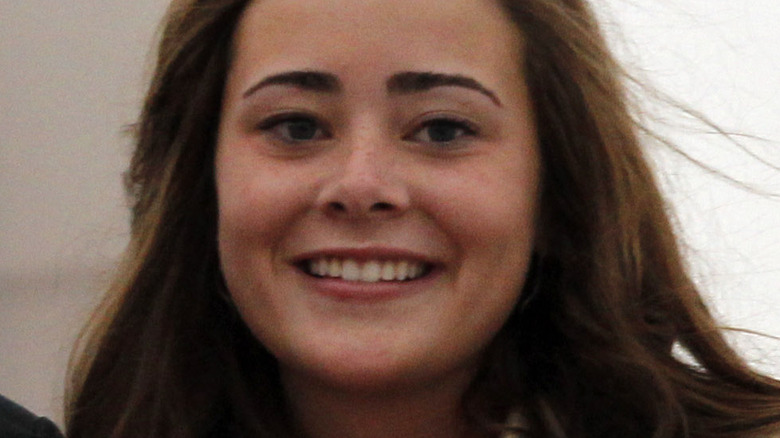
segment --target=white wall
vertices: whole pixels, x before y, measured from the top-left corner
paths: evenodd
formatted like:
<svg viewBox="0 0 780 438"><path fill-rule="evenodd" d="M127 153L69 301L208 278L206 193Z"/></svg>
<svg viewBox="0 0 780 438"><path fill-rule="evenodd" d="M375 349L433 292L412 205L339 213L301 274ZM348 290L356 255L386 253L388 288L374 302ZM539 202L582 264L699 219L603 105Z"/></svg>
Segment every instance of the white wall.
<svg viewBox="0 0 780 438"><path fill-rule="evenodd" d="M60 419L66 362L73 340L126 240L127 217L120 179L128 157L129 140L121 135L122 126L133 121L139 105L155 26L165 7L162 0L0 0L0 211L0 392L41 414Z"/></svg>
<svg viewBox="0 0 780 438"><path fill-rule="evenodd" d="M658 156L663 179L674 203L686 237L687 251L699 284L708 292L709 302L724 325L749 329L780 338L780 46L780 4L775 0L674 0L659 2L624 0L596 0L606 19L608 31L615 32L612 40L631 70L682 102L703 113L725 130L743 135L733 137L747 150L770 162L775 168L762 164L721 136L708 134L705 126L695 125L670 108L661 108L660 117L668 121L655 126L695 158L765 194L753 193L710 174L661 148ZM780 377L780 340L734 334L732 338L758 368Z"/></svg>
<svg viewBox="0 0 780 438"><path fill-rule="evenodd" d="M119 179L128 157L129 141L121 135L122 126L135 118L149 64L150 46L155 26L165 7L163 0L0 0L0 205L0 391L41 414L60 420L65 363L74 337L87 312L95 302L126 239L127 219ZM643 75L728 128L769 138L772 142L745 140L745 144L780 166L780 30L780 7L775 0L672 0L665 2L642 2L627 0L599 0L599 9L613 19L624 36L615 40L632 66L645 68ZM780 336L780 200L739 190L682 162L663 157L663 169L678 207L700 283L709 290L713 305L726 323ZM673 134L683 147L727 173L780 195L780 172L762 167L728 144L701 133L686 134L679 129L662 128ZM741 345L759 366L780 376L780 342L742 340Z"/></svg>

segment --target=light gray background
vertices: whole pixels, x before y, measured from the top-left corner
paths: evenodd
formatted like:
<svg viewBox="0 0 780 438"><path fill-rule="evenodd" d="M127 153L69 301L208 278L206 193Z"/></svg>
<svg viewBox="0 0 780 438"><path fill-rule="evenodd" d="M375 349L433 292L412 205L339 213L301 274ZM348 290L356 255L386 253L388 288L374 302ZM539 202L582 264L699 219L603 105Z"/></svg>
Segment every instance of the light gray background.
<svg viewBox="0 0 780 438"><path fill-rule="evenodd" d="M165 8L164 0L0 0L0 197L0 392L41 414L61 421L63 385L67 359L74 337L103 288L126 241L127 216L119 177L126 165L131 141L121 134L123 126L135 119L151 63L151 47L156 25ZM780 27L780 7L776 0L671 0L664 2L602 0L597 3L615 47L632 71L712 118L725 128L762 137L770 141L743 138L743 145L780 166ZM724 323L780 337L780 200L738 189L667 153L660 153L658 163L676 206L697 280L708 292L708 299ZM689 125L679 114L662 109L660 114L673 124L656 126L692 154L728 174L764 190L780 194L780 173L758 163L732 145ZM780 342L747 335L733 338L758 367L780 376Z"/></svg>

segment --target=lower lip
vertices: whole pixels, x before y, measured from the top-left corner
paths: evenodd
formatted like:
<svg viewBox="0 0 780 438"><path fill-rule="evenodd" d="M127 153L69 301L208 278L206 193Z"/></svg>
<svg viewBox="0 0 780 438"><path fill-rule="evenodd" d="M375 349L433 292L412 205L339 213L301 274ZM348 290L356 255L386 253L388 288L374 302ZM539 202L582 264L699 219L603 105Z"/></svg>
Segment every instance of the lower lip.
<svg viewBox="0 0 780 438"><path fill-rule="evenodd" d="M371 282L349 281L338 278L322 277L313 276L299 270L300 274L304 279L309 289L319 295L340 301L361 302L377 302L398 299L420 293L429 288L439 274L439 269L433 269L424 276L414 280L402 281L387 281Z"/></svg>

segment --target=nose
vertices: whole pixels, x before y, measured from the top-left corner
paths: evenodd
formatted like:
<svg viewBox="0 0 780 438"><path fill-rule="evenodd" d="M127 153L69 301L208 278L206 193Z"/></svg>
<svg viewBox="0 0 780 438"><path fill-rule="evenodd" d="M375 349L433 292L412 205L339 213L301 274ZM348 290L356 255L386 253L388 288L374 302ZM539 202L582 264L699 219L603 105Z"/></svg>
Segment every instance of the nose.
<svg viewBox="0 0 780 438"><path fill-rule="evenodd" d="M409 209L410 201L408 187L398 170L398 164L391 147L373 146L359 146L344 148L342 155L334 162L327 181L319 192L316 203L318 209L330 217L347 218L388 218L400 216Z"/></svg>

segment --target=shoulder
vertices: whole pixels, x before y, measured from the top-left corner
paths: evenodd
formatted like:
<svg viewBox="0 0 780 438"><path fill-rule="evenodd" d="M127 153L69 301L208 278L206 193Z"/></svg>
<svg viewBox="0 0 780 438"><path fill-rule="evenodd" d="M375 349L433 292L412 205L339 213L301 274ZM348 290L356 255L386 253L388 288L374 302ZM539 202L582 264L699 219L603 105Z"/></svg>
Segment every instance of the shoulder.
<svg viewBox="0 0 780 438"><path fill-rule="evenodd" d="M54 424L46 418L37 416L10 400L0 395L0 437L5 438L61 438L62 435Z"/></svg>

